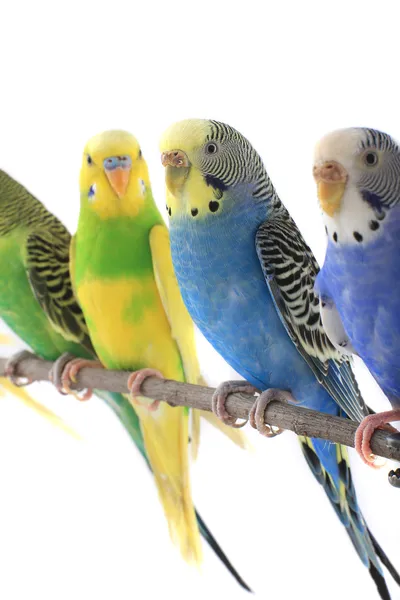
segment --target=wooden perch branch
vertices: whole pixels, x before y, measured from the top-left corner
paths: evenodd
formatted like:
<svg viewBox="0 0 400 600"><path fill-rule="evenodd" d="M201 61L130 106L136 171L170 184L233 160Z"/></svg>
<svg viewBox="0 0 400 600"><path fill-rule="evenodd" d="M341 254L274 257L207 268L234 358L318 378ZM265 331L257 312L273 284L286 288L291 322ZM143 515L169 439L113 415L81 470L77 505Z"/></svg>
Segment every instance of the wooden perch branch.
<svg viewBox="0 0 400 600"><path fill-rule="evenodd" d="M294 432L298 435L320 438L353 447L357 423L352 421L296 406L274 401L265 410L265 421L270 424ZM160 380L153 377L145 380L142 387L143 395L150 398L173 403L180 406L186 406L211 412L211 403L213 388L177 382L172 380ZM77 384L70 387L75 389L92 388L114 392L126 393L129 372L98 369L82 368L77 377ZM53 364L36 357L29 357L20 362L17 375L28 378L32 381L49 381L49 371ZM397 443L390 440L391 434L380 430L374 434L371 445L373 452L377 455L390 459L400 461L400 435ZM255 398L245 393L231 394L226 403L227 411L233 416L246 419ZM6 359L0 357L0 376L4 375Z"/></svg>

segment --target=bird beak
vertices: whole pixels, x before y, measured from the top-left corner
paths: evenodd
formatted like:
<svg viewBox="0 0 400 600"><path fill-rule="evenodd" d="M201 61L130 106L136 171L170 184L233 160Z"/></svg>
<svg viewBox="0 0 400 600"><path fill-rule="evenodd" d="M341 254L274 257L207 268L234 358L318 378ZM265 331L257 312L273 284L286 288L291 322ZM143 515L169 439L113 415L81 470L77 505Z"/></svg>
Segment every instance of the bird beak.
<svg viewBox="0 0 400 600"><path fill-rule="evenodd" d="M161 161L163 166L165 167L169 166L179 168L185 167L189 167L190 163L188 158L186 154L181 150L170 150L172 151L163 152L161 156Z"/></svg>
<svg viewBox="0 0 400 600"><path fill-rule="evenodd" d="M313 169L313 175L317 185L317 194L323 211L331 217L340 210L342 200L345 190L348 178L347 172L341 164L335 161L328 161L320 165L315 165Z"/></svg>
<svg viewBox="0 0 400 600"><path fill-rule="evenodd" d="M112 188L119 198L122 198L125 194L129 183L131 167L125 168L118 167L111 170L105 169L105 173Z"/></svg>
<svg viewBox="0 0 400 600"><path fill-rule="evenodd" d="M185 152L181 150L170 150L172 151L163 152L161 156L161 161L163 166L166 167L166 185L169 191L175 196L181 192L188 176L191 164Z"/></svg>

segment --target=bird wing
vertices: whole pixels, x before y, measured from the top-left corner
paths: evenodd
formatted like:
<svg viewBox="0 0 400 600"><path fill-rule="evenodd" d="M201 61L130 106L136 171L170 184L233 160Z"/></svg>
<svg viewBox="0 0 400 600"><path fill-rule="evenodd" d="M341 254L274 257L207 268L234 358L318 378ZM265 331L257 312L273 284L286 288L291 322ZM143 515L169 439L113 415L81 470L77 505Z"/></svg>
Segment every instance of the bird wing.
<svg viewBox="0 0 400 600"><path fill-rule="evenodd" d="M195 384L199 383L201 378L200 369L196 353L194 324L184 304L175 274L172 261L168 230L165 225L155 225L150 231L150 245L155 279L162 303L170 325L172 335L177 343L182 359L186 381Z"/></svg>
<svg viewBox="0 0 400 600"><path fill-rule="evenodd" d="M34 294L55 330L67 340L82 344L89 352L94 352L90 339L84 316L74 294L72 286L69 262L69 250L71 235L66 231L62 236L58 230L57 235L50 230L46 231L35 231L27 235L24 254L24 262L30 284Z"/></svg>
<svg viewBox="0 0 400 600"><path fill-rule="evenodd" d="M318 380L350 418L360 421L369 413L360 392L351 367L350 359L338 350L331 342L323 326L321 317L319 296L314 293L314 283L319 270L318 264L293 220L285 210L277 216L267 220L259 227L256 236L256 250L264 276L280 318L293 342L314 373Z"/></svg>

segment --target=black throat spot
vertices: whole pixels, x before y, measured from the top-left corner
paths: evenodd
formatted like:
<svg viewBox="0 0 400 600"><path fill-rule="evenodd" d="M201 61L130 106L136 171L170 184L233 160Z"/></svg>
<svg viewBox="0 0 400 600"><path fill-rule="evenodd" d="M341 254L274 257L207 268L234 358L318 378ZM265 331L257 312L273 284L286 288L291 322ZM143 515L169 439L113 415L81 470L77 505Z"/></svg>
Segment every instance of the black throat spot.
<svg viewBox="0 0 400 600"><path fill-rule="evenodd" d="M361 190L361 195L364 201L368 203L374 210L378 212L382 212L383 206L383 201L381 197L376 194L373 193L366 190Z"/></svg>
<svg viewBox="0 0 400 600"><path fill-rule="evenodd" d="M218 194L220 198L222 197L222 193L228 189L228 186L221 180L211 175L207 174L204 178L207 185L208 186L212 187Z"/></svg>

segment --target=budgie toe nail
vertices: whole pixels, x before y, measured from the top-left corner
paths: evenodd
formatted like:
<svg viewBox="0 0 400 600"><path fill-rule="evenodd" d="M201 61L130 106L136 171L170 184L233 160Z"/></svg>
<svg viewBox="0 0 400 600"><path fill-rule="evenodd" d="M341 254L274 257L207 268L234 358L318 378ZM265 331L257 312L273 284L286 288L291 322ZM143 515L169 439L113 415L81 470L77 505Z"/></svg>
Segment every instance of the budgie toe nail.
<svg viewBox="0 0 400 600"><path fill-rule="evenodd" d="M26 377L20 377L16 375L18 368L19 363L25 359L31 357L36 357L32 353L26 350L24 350L16 353L7 360L4 373L7 378L17 387L23 387L27 385L33 381Z"/></svg>
<svg viewBox="0 0 400 600"><path fill-rule="evenodd" d="M76 358L72 353L66 352L61 355L54 363L49 373L49 380L55 386L59 393L66 395L66 393L63 389L61 379L64 370L68 362L72 361Z"/></svg>
<svg viewBox="0 0 400 600"><path fill-rule="evenodd" d="M390 484L394 487L400 488L400 468L395 469L397 470L391 470L388 474L388 480Z"/></svg>
<svg viewBox="0 0 400 600"><path fill-rule="evenodd" d="M272 426L266 423L265 422L265 411L267 407L272 401L295 402L295 400L289 392L282 390L271 388L261 393L260 395L254 404L249 414L249 418L251 426L259 431L260 434L267 437L274 437L280 434L284 431L278 427Z"/></svg>
<svg viewBox="0 0 400 600"><path fill-rule="evenodd" d="M86 401L90 399L92 395L92 389L87 389L81 394L74 390L70 389L71 382L76 382L76 376L82 368L104 368L100 361L75 358L75 359L67 363L61 377L61 381L63 389L72 394L78 401Z"/></svg>
<svg viewBox="0 0 400 600"><path fill-rule="evenodd" d="M400 419L400 409L390 411L369 415L363 419L358 428L355 435L355 449L366 464L375 468L380 468L383 464L378 464L372 452L370 444L373 435L377 428L386 428L389 421L395 421ZM393 444L397 440L393 435Z"/></svg>
<svg viewBox="0 0 400 600"><path fill-rule="evenodd" d="M144 380L149 377L156 377L162 380L166 379L161 372L157 370L149 368L145 368L131 373L128 379L127 384L131 399L134 404L141 406L146 406L148 410L152 412L158 409L159 404L159 400L155 400L150 404L146 404L138 401L137 396L143 395L141 391L141 387Z"/></svg>
<svg viewBox="0 0 400 600"><path fill-rule="evenodd" d="M247 420L239 422L237 418L230 415L227 411L225 405L228 396L233 393L244 392L253 395L259 391L258 389L244 381L240 380L241 381L228 381L219 385L213 395L212 400L212 410L217 417L225 424L234 428L240 428L247 424Z"/></svg>
<svg viewBox="0 0 400 600"><path fill-rule="evenodd" d="M92 395L92 390L89 389L85 390L83 394L78 394L77 390L71 390L71 383L76 381L76 377L80 370L86 367L93 369L98 368L103 368L103 366L98 360L88 360L80 358L75 358L67 360L67 357L65 357L63 370L62 368L59 384L59 387L64 393L71 394L78 400L82 402L90 399Z"/></svg>

